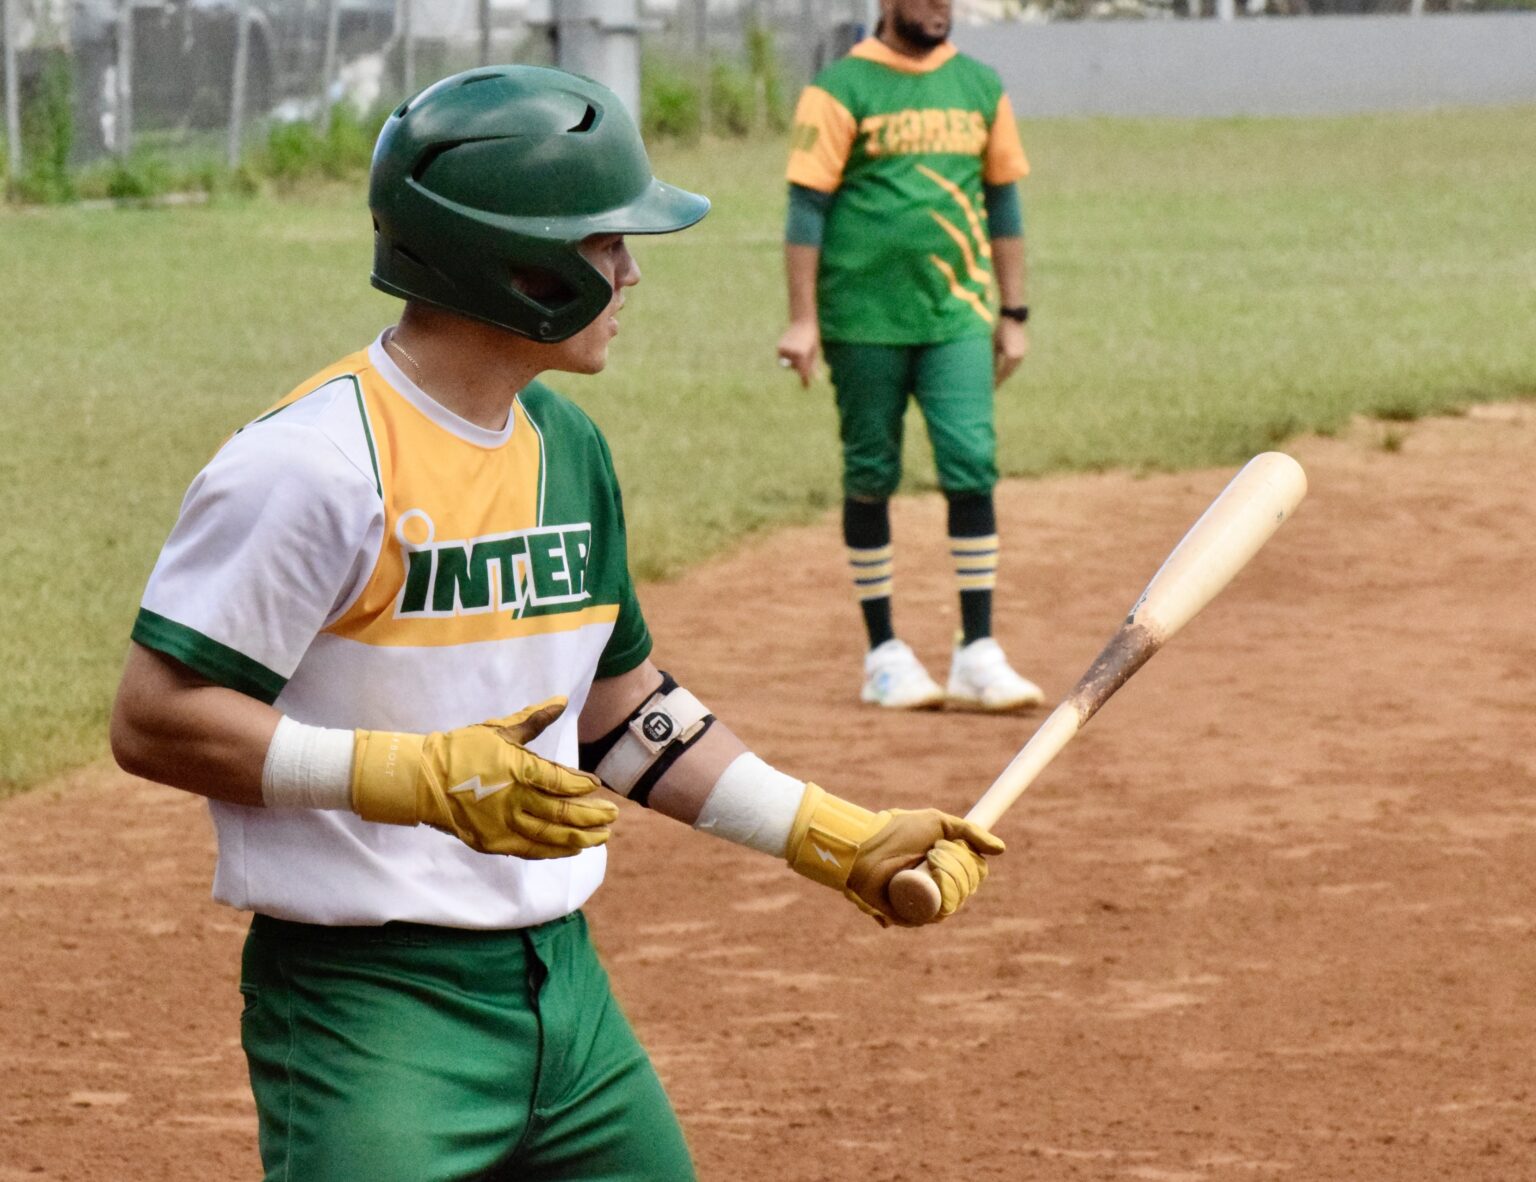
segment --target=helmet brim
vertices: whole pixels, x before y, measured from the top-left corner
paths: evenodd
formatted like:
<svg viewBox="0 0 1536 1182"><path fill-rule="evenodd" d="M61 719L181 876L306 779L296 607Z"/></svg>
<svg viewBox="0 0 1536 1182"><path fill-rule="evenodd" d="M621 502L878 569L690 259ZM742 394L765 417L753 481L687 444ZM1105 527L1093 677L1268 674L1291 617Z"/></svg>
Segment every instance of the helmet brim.
<svg viewBox="0 0 1536 1182"><path fill-rule="evenodd" d="M605 233L642 235L671 233L693 226L707 214L711 206L708 198L654 179L649 187L633 201L602 214L584 219L584 236Z"/></svg>

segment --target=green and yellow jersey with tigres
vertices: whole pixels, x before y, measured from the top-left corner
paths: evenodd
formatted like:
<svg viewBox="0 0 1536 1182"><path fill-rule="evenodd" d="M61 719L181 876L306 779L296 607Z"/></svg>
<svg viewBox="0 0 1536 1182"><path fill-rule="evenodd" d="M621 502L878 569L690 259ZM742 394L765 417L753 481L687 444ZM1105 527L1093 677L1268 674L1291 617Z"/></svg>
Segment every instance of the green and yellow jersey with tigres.
<svg viewBox="0 0 1536 1182"><path fill-rule="evenodd" d="M607 445L594 423L575 405L535 381L518 394L504 427L493 431L456 417L413 384L385 352L381 340L305 381L272 410L232 435L194 480L146 588L132 637L216 683L258 699L309 725L427 732L504 716L558 694L570 706L531 746L542 755L573 766L578 760L576 721L594 678L619 675L644 661L652 645L630 579L622 502ZM219 842L214 897L233 906L300 922L365 925L404 920L467 928L515 928L546 922L580 908L604 877L604 848L546 862L485 855L436 830L373 824L346 812L251 808L210 801Z"/></svg>
<svg viewBox="0 0 1536 1182"><path fill-rule="evenodd" d="M787 176L789 182L835 196L828 209L818 275L818 315L824 340L898 345L934 343L991 333L994 322L994 287L983 185L1011 184L1029 173L1011 106L996 72L945 43L921 58L907 58L871 37L822 72L802 94L796 112Z"/></svg>

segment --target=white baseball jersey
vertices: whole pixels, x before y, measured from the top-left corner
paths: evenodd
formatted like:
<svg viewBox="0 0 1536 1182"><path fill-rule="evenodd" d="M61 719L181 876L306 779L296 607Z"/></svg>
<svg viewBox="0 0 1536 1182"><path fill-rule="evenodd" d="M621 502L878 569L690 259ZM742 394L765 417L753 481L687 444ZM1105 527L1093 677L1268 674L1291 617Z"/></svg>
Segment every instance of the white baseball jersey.
<svg viewBox="0 0 1536 1182"><path fill-rule="evenodd" d="M557 694L569 697L567 712L532 745L542 755L574 767L577 761L576 721L593 679L631 670L648 655L651 643L629 577L622 503L606 443L588 416L536 381L520 393L504 429L486 430L455 416L418 389L385 354L381 339L323 371L230 438L193 482L145 592L132 637L220 684L257 698L310 725L423 732L453 728L508 714ZM578 909L600 885L607 855L601 846L561 860L530 860L479 853L436 830L372 824L346 812L253 808L212 801L218 844L215 899L285 919L335 925L405 920L468 928L511 928L541 923Z"/></svg>

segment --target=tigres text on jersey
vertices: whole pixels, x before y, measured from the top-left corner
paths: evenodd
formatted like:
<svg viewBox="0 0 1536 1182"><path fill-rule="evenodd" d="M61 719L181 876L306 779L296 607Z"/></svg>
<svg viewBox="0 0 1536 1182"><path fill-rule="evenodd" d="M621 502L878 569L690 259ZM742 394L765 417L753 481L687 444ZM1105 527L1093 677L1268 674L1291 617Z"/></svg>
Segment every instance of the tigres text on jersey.
<svg viewBox="0 0 1536 1182"><path fill-rule="evenodd" d="M906 58L871 37L821 72L801 96L796 113L787 176L792 183L835 195L827 215L817 285L821 337L828 341L901 345L930 344L990 333L994 322L994 289L983 185L1013 183L1029 172L1009 101L994 70L944 44L920 59Z"/></svg>

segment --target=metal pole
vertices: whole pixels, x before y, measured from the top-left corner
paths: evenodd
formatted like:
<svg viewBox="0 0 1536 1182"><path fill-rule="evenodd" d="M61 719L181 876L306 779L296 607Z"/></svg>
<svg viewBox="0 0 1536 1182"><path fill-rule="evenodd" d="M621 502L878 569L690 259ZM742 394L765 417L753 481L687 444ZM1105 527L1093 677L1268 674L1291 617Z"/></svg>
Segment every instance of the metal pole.
<svg viewBox="0 0 1536 1182"><path fill-rule="evenodd" d="M131 151L133 136L132 66L134 53L133 20L133 0L120 0L118 16L113 124L114 142L112 146L117 156L126 158Z"/></svg>
<svg viewBox="0 0 1536 1182"><path fill-rule="evenodd" d="M250 0L241 0L237 13L236 37L232 79L227 151L227 165L232 169L237 168L240 162L243 125L245 110L249 52Z"/></svg>
<svg viewBox="0 0 1536 1182"><path fill-rule="evenodd" d="M319 125L322 135L329 130L337 65L336 67L339 32L339 20L340 0L328 0L325 38L323 51Z"/></svg>
<svg viewBox="0 0 1536 1182"><path fill-rule="evenodd" d="M484 66L491 64L492 41L492 16L490 0L478 0L479 40L479 65Z"/></svg>
<svg viewBox="0 0 1536 1182"><path fill-rule="evenodd" d="M14 185L22 170L22 157L17 60L15 45L17 23L15 9L20 0L0 0L0 21L3 25L4 43L4 83L6 118L7 164L9 181Z"/></svg>
<svg viewBox="0 0 1536 1182"><path fill-rule="evenodd" d="M413 25L413 16L414 0L400 0L402 49L403 90L408 95L413 95L416 89L415 80L415 47Z"/></svg>
<svg viewBox="0 0 1536 1182"><path fill-rule="evenodd" d="M556 64L564 69L599 80L613 91L638 121L640 113L639 56L640 25L637 0L560 0L551 6L556 32Z"/></svg>

